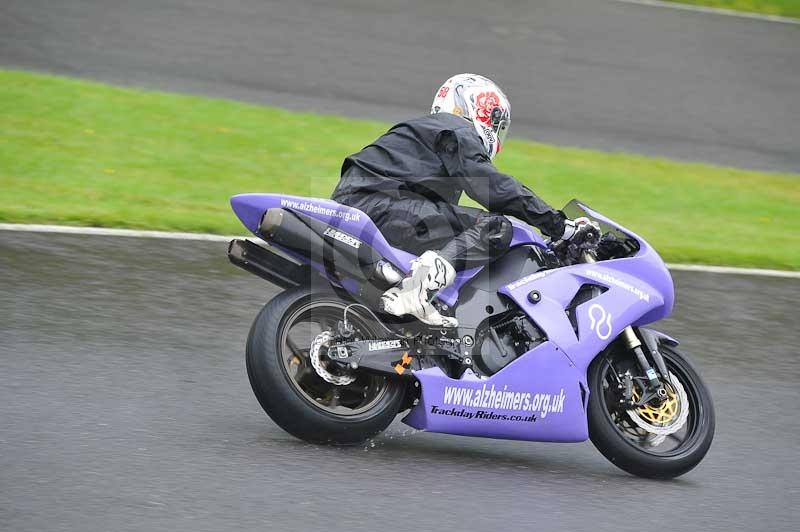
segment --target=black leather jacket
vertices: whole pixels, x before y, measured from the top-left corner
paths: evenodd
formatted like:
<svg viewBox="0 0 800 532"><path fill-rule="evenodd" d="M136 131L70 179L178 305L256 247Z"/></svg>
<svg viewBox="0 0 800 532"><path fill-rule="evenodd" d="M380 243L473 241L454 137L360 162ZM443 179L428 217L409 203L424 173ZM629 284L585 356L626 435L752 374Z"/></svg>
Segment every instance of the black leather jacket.
<svg viewBox="0 0 800 532"><path fill-rule="evenodd" d="M558 238L563 234L565 215L553 208L513 177L498 171L492 163L480 138L471 123L460 117L449 113L438 113L424 116L397 124L385 134L359 152L346 158L342 168L342 178L332 196L334 200L341 200L349 196L377 193L399 198L414 194L434 202L445 202L457 205L463 192L491 212L514 216L538 228L548 236Z"/></svg>

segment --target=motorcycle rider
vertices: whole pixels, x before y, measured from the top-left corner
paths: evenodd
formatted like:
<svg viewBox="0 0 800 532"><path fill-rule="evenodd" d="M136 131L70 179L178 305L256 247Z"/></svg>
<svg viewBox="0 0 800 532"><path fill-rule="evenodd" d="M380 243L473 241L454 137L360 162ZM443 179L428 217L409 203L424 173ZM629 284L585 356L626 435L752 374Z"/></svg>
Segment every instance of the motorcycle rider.
<svg viewBox="0 0 800 532"><path fill-rule="evenodd" d="M383 311L398 316L409 314L430 325L450 327L458 325L453 318L441 315L431 302L438 291L453 283L457 271L486 264L506 251L512 239L512 225L504 215L514 216L536 227L553 240L570 240L589 222L584 218L573 221L549 205L516 179L497 170L491 162L502 147L511 122L510 104L502 90L486 77L466 73L451 77L437 90L430 114L397 124L367 147L345 159L340 180L332 196L335 201L359 209L371 218L391 245L422 256L413 262L410 274L399 285L386 291L381 298ZM488 212L458 205L462 192L486 208Z"/></svg>

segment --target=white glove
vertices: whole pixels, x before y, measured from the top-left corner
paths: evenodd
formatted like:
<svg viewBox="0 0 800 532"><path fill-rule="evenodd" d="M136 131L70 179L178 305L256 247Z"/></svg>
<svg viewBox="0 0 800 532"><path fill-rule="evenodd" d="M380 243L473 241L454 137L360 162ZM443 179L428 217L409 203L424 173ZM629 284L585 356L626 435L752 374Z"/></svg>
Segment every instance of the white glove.
<svg viewBox="0 0 800 532"><path fill-rule="evenodd" d="M577 235L587 230L591 227L594 227L600 233L600 226L586 217L580 217L573 220L565 220L565 225L564 232L561 239L568 241L572 239Z"/></svg>

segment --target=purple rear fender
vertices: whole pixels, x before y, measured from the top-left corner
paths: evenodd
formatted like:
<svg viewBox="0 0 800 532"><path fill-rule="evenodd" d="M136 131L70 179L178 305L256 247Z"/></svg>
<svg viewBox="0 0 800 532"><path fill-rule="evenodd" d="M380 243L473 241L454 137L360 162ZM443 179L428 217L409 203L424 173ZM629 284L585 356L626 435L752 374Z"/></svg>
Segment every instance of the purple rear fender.
<svg viewBox="0 0 800 532"><path fill-rule="evenodd" d="M281 194L251 193L233 196L230 201L233 210L245 226L254 234L258 236L258 228L262 217L268 209L277 207L298 212L316 218L369 244L382 256L404 272L410 271L411 262L416 256L390 245L380 231L366 214L359 210L328 199L302 197ZM440 292L437 297L447 305L454 306L458 300L459 291L483 269L479 267L459 272L453 285ZM528 245L546 246L539 234L529 226L518 220L512 218L513 234L511 246Z"/></svg>
<svg viewBox="0 0 800 532"><path fill-rule="evenodd" d="M328 199L312 198L279 194L253 193L233 196L230 201L234 211L245 226L258 237L258 228L263 214L270 208L281 208L298 212L317 219L329 225L347 233L370 245L382 256L404 272L409 272L411 262L415 256L390 245L368 216L359 210Z"/></svg>

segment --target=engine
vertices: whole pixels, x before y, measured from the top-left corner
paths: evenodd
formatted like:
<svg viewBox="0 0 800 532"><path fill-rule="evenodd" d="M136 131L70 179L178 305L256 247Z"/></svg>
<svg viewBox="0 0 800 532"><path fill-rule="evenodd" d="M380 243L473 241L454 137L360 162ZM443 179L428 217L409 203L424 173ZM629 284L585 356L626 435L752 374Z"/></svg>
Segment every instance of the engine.
<svg viewBox="0 0 800 532"><path fill-rule="evenodd" d="M540 343L545 339L541 331L522 312L508 312L500 315L481 325L476 334L476 345L473 351L473 358L477 369L486 376L493 375L514 360Z"/></svg>

